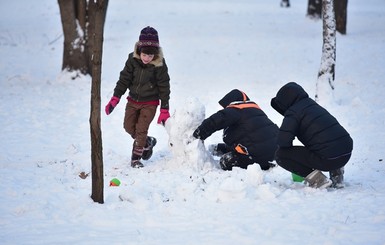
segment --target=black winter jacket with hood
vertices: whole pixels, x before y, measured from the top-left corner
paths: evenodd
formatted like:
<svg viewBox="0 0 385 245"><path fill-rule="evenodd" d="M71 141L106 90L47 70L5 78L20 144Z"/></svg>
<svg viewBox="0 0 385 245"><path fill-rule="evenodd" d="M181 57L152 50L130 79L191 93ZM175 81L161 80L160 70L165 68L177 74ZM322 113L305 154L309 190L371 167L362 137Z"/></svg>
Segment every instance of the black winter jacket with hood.
<svg viewBox="0 0 385 245"><path fill-rule="evenodd" d="M275 98L271 99L271 106L284 117L280 130L278 138L278 143L279 147L284 148L291 147L295 136L307 148L322 158L327 159L333 159L351 153L353 148L353 142L349 134L329 112L311 99L302 87L294 82L290 82L282 87L278 92Z"/></svg>
<svg viewBox="0 0 385 245"><path fill-rule="evenodd" d="M161 48L159 48L159 55L152 61L148 64L144 64L140 58L140 54L136 53L137 47L137 43L133 53L130 53L123 69L120 73L119 79L114 90L114 96L120 98L129 88L129 97L135 101L140 102L147 102L161 99L161 109L169 109L170 87L170 78L168 72L168 68L165 62Z"/></svg>
<svg viewBox="0 0 385 245"><path fill-rule="evenodd" d="M275 151L277 148L276 138L278 133L278 126L271 121L263 111L242 92L240 90L234 89L223 97L218 103L224 108L203 121L199 128L201 139L205 139L218 130L224 129L223 134L223 141L234 150L238 144L239 144L246 148L249 155L254 156L259 160L268 161L273 160Z"/></svg>

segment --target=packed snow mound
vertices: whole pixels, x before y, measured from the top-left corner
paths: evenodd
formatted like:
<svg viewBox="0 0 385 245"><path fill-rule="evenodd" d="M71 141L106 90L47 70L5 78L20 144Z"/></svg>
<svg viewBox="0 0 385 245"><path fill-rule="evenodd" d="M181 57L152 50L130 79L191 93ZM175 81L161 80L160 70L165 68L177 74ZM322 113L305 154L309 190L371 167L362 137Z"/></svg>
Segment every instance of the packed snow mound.
<svg viewBox="0 0 385 245"><path fill-rule="evenodd" d="M185 106L176 110L172 116L168 119L165 125L166 130L169 136L169 145L172 156L172 160L167 163L171 167L175 167L180 166L192 168L196 170L211 169L216 167L215 161L205 147L204 142L196 139L192 136L194 131L202 122L205 118L205 106L195 97L189 97L181 104Z"/></svg>

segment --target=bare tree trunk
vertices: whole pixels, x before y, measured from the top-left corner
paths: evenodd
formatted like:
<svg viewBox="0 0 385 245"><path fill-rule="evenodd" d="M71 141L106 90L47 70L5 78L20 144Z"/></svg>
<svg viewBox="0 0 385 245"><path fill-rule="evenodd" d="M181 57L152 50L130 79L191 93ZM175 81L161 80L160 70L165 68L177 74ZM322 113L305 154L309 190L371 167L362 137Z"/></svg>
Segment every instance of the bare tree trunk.
<svg viewBox="0 0 385 245"><path fill-rule="evenodd" d="M321 16L322 8L322 0L309 0L308 3L307 13L307 17L314 19L320 19L322 15Z"/></svg>
<svg viewBox="0 0 385 245"><path fill-rule="evenodd" d="M88 33L87 37L86 46L86 50L88 50L87 55L88 64L87 64L90 69L93 67L93 63L91 55L95 47L94 48L95 43L95 39L92 37L92 33L94 33L96 28L94 19L96 18L95 15L97 11L96 9L97 7L98 9L97 4L92 4L90 1L88 8L88 18L89 20L87 28L87 33ZM105 7L104 12L100 13L103 16L100 16L100 21L102 21L103 29L104 27L108 3L108 0L103 0L104 4L106 4L106 9Z"/></svg>
<svg viewBox="0 0 385 245"><path fill-rule="evenodd" d="M336 18L336 29L338 32L342 34L346 34L347 18L347 8L348 0L335 0L334 2L334 6Z"/></svg>
<svg viewBox="0 0 385 245"><path fill-rule="evenodd" d="M323 0L322 8L323 18L323 40L322 55L320 69L318 75L317 85L316 92L316 101L321 96L327 97L326 96L331 94L334 89L335 70L336 56L336 25L334 9L333 4L333 0Z"/></svg>
<svg viewBox="0 0 385 245"><path fill-rule="evenodd" d="M283 7L288 7L286 8L290 7L290 1L288 0L281 0L280 6Z"/></svg>
<svg viewBox="0 0 385 245"><path fill-rule="evenodd" d="M101 104L100 92L101 82L102 59L103 41L103 37L105 14L107 8L108 0L91 0L89 3L89 11L93 13L91 16L90 21L93 25L93 31L89 36L93 39L92 64L92 75L91 98L90 130L91 136L91 149L92 171L92 192L91 197L95 202L104 203L103 189L104 191L103 164L102 137L100 124Z"/></svg>
<svg viewBox="0 0 385 245"><path fill-rule="evenodd" d="M75 12L76 19L77 19L82 30L86 30L88 12L87 8L88 8L86 0L75 0L76 7L75 8L76 14Z"/></svg>
<svg viewBox="0 0 385 245"><path fill-rule="evenodd" d="M76 6L75 4L76 0L58 0L59 5L64 36L63 60L62 65L62 70L66 69L71 71L78 70L82 73L87 74L87 65L86 58L84 55L85 46L84 31L80 28L78 28L78 24L76 16Z"/></svg>
<svg viewBox="0 0 385 245"><path fill-rule="evenodd" d="M64 37L63 60L62 70L79 71L83 74L87 74L92 75L92 65L91 56L94 49L93 46L93 40L92 36L94 32L94 22L90 20L94 18L95 12L92 6L96 0L58 0L61 15ZM107 9L104 9L101 18L103 26L104 26Z"/></svg>

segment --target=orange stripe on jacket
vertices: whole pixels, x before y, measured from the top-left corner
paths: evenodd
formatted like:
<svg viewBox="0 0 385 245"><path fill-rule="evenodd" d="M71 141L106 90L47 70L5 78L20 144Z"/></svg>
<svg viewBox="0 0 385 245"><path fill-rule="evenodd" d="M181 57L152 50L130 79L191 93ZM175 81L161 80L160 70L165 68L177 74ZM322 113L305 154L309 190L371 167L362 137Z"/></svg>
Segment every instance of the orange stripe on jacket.
<svg viewBox="0 0 385 245"><path fill-rule="evenodd" d="M247 147L244 146L240 144L238 144L235 148L236 151L241 154L248 155L249 155L247 148Z"/></svg>
<svg viewBox="0 0 385 245"><path fill-rule="evenodd" d="M257 105L259 104L251 103L244 103L240 104L232 104L226 107L229 108L236 108L240 109L251 108L262 109Z"/></svg>
<svg viewBox="0 0 385 245"><path fill-rule="evenodd" d="M247 98L246 94L242 91L241 90L243 97L243 98L244 103L247 99Z"/></svg>

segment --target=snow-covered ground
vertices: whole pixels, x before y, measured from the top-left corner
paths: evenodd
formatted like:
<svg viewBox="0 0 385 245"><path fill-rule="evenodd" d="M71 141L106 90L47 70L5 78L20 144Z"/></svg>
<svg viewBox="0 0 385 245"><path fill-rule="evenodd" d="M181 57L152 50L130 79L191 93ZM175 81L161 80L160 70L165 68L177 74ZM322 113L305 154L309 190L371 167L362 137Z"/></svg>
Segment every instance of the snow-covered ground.
<svg viewBox="0 0 385 245"><path fill-rule="evenodd" d="M351 134L354 141L353 155L346 168L346 188L332 191L313 189L292 181L290 173L278 167L263 173L256 164L244 170L223 171L217 168L217 160L207 155L203 145L195 141L185 145L198 121L220 109L217 101L233 88L241 89L257 102L273 121L280 125L283 118L270 107L270 100L282 85L295 80L313 97L321 57L322 41L322 22L306 19L307 0L292 0L290 8L279 8L279 0L222 0L166 1L146 0L136 1L114 0L109 3L105 31L102 82L102 108L108 102L120 72L143 27L150 25L158 30L171 77L171 119L167 128L152 123L149 133L159 139L154 154L142 169L131 169L129 163L132 140L122 128L124 99L109 117L102 113L102 122L105 183L105 204L94 203L91 198L91 178L80 179L79 174L91 172L89 121L91 77L81 77L73 81L70 74L61 71L63 37L57 1L42 0L38 1L1 1L0 8L0 244L385 244L385 170L384 166L385 70L385 4L383 0L349 0L347 35L337 35L336 87L333 102L324 105ZM221 141L221 131L206 139L205 146ZM121 182L120 187L108 187L111 178L118 178Z"/></svg>

